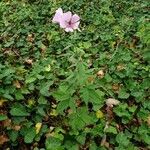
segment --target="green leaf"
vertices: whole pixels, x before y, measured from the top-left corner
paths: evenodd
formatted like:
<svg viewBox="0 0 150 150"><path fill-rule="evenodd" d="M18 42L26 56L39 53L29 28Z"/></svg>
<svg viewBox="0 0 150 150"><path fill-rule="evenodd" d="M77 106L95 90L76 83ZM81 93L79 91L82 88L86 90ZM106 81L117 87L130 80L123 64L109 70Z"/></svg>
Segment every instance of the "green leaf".
<svg viewBox="0 0 150 150"><path fill-rule="evenodd" d="M108 82L108 83L112 81L112 79L110 75L108 74L106 74L104 78L105 78L106 82Z"/></svg>
<svg viewBox="0 0 150 150"><path fill-rule="evenodd" d="M27 83L31 83L35 81L36 79L36 77L29 77L24 81Z"/></svg>
<svg viewBox="0 0 150 150"><path fill-rule="evenodd" d="M85 142L86 138L86 134L81 134L83 135L78 135L76 138L76 139L79 143L83 145Z"/></svg>
<svg viewBox="0 0 150 150"><path fill-rule="evenodd" d="M71 114L69 118L70 120L69 122L72 128L74 129L78 129L78 130L82 129L85 125L92 124L96 121L93 119L96 119L92 116L91 116L86 107L81 107L83 108L78 108L76 113Z"/></svg>
<svg viewBox="0 0 150 150"><path fill-rule="evenodd" d="M65 101L60 101L57 107L57 112L59 113L63 113L63 109L64 110L69 107L69 100L63 100Z"/></svg>
<svg viewBox="0 0 150 150"><path fill-rule="evenodd" d="M136 111L137 107L138 106L132 105L134 106L128 107L128 108L131 113L134 113Z"/></svg>
<svg viewBox="0 0 150 150"><path fill-rule="evenodd" d="M69 106L72 110L73 111L75 112L76 110L76 105L73 98L70 97L69 99L62 101L59 102L57 108L57 112L59 113L63 113L63 110L67 109Z"/></svg>
<svg viewBox="0 0 150 150"><path fill-rule="evenodd" d="M83 47L86 49L90 48L92 46L90 42L83 42Z"/></svg>
<svg viewBox="0 0 150 150"><path fill-rule="evenodd" d="M50 94L49 89L50 87L53 83L53 81L48 81L50 82L45 82L41 83L40 88L40 93L44 96L49 96Z"/></svg>
<svg viewBox="0 0 150 150"><path fill-rule="evenodd" d="M25 143L32 143L34 138L35 138L36 134L36 132L35 128L31 127L30 127L25 135L24 139Z"/></svg>
<svg viewBox="0 0 150 150"><path fill-rule="evenodd" d="M70 99L70 98L72 94L69 90L68 87L69 86L60 86L58 90L54 92L52 93L54 94L52 94L54 98L58 101L63 101L69 99Z"/></svg>
<svg viewBox="0 0 150 150"><path fill-rule="evenodd" d="M126 99L130 96L129 93L128 93L124 90L123 89L119 91L119 93L118 98L122 99Z"/></svg>
<svg viewBox="0 0 150 150"><path fill-rule="evenodd" d="M6 120L8 118L7 115L1 114L0 115L0 121Z"/></svg>
<svg viewBox="0 0 150 150"><path fill-rule="evenodd" d="M12 142L15 142L18 136L18 131L11 130L9 134L9 137Z"/></svg>
<svg viewBox="0 0 150 150"><path fill-rule="evenodd" d="M66 149L67 150L78 150L79 148L79 147L78 143L74 140L66 140L64 144L64 146Z"/></svg>
<svg viewBox="0 0 150 150"><path fill-rule="evenodd" d="M116 107L114 108L114 112L120 117L126 116L130 115L127 109L127 107L128 107L126 103L125 104L123 103L121 104L120 104Z"/></svg>
<svg viewBox="0 0 150 150"><path fill-rule="evenodd" d="M116 107L115 107L113 111L115 112L117 116L121 117L122 121L122 123L128 123L132 118L132 112L129 112L128 107L129 106L125 103L121 103L123 104L120 104Z"/></svg>
<svg viewBox="0 0 150 150"><path fill-rule="evenodd" d="M37 111L41 116L45 116L46 114L43 106L39 106L38 108L37 106Z"/></svg>
<svg viewBox="0 0 150 150"><path fill-rule="evenodd" d="M99 104L101 107L101 103L102 105L104 101L103 100L103 96L104 96L103 92L99 91L101 90L97 90L93 89L96 87L91 86L87 86L83 88L80 90L80 91L82 99L87 105L88 102L92 102L94 104Z"/></svg>
<svg viewBox="0 0 150 150"><path fill-rule="evenodd" d="M15 93L15 97L17 100L21 100L25 98L24 97L21 92L22 91L16 91Z"/></svg>
<svg viewBox="0 0 150 150"><path fill-rule="evenodd" d="M106 149L102 147L103 148L98 149L98 148L95 142L92 142L90 145L89 150L106 150Z"/></svg>
<svg viewBox="0 0 150 150"><path fill-rule="evenodd" d="M146 121L149 115L149 110L145 109L144 109L142 106L138 112L137 116L142 119Z"/></svg>
<svg viewBox="0 0 150 150"><path fill-rule="evenodd" d="M47 101L45 97L44 96L40 96L38 100L39 105L40 104L44 104L43 105L47 104Z"/></svg>
<svg viewBox="0 0 150 150"><path fill-rule="evenodd" d="M106 133L110 133L117 134L117 131L115 127L111 126L110 126L106 129Z"/></svg>
<svg viewBox="0 0 150 150"><path fill-rule="evenodd" d="M138 133L134 135L136 136L133 138L137 141L141 142L141 141L149 145L150 145L150 138L149 131L149 127L145 125L141 125L138 129Z"/></svg>
<svg viewBox="0 0 150 150"><path fill-rule="evenodd" d="M29 116L29 114L26 109L26 107L20 104L17 104L13 105L10 111L10 114L13 116Z"/></svg>
<svg viewBox="0 0 150 150"><path fill-rule="evenodd" d="M53 93L54 98L58 101L63 101L69 99L70 95L69 94L62 91L58 91Z"/></svg>
<svg viewBox="0 0 150 150"><path fill-rule="evenodd" d="M50 137L46 139L46 144L45 142L46 150L63 150L63 147L61 145L61 141L59 139L51 137Z"/></svg>
<svg viewBox="0 0 150 150"><path fill-rule="evenodd" d="M122 132L120 132L116 137L116 139L117 143L124 146L128 146L128 145L130 142L127 136Z"/></svg>

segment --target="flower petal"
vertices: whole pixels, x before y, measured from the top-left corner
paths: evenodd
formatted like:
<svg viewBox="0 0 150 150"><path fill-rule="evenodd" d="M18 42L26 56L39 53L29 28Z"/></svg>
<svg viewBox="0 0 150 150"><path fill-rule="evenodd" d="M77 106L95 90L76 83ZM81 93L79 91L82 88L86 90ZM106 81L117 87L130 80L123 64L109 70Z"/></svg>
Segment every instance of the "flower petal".
<svg viewBox="0 0 150 150"><path fill-rule="evenodd" d="M69 25L68 21L69 22L71 20L72 14L69 10L68 12L62 14L64 15L61 17L59 24L60 22L60 27L63 28L67 28Z"/></svg>
<svg viewBox="0 0 150 150"><path fill-rule="evenodd" d="M68 32L73 32L73 29L71 28L66 28L65 31Z"/></svg>
<svg viewBox="0 0 150 150"><path fill-rule="evenodd" d="M62 8L58 8L56 11L56 13L62 13L63 15L63 11Z"/></svg>
<svg viewBox="0 0 150 150"><path fill-rule="evenodd" d="M59 24L61 28L67 28L68 24L64 19L60 19L60 20Z"/></svg>
<svg viewBox="0 0 150 150"><path fill-rule="evenodd" d="M61 8L58 8L56 11L56 12L52 20L53 23L59 23L62 18L63 14L63 12Z"/></svg>
<svg viewBox="0 0 150 150"><path fill-rule="evenodd" d="M78 29L79 27L80 21L77 22L72 24L71 27L74 29Z"/></svg>
<svg viewBox="0 0 150 150"><path fill-rule="evenodd" d="M62 20L67 21L65 22L69 22L70 21L72 17L72 13L69 11L65 13L64 12Z"/></svg>
<svg viewBox="0 0 150 150"><path fill-rule="evenodd" d="M74 23L78 22L80 19L80 17L76 14L74 14L71 19L71 22Z"/></svg>

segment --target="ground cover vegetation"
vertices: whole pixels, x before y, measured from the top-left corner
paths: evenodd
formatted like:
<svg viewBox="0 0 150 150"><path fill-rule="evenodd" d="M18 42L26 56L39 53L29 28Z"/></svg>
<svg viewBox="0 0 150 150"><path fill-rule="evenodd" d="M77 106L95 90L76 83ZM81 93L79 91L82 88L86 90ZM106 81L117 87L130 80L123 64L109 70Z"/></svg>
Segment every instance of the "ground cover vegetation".
<svg viewBox="0 0 150 150"><path fill-rule="evenodd" d="M150 147L150 99L149 91L150 81L150 69L149 65L150 57L150 53L149 49L150 39L149 4L148 0L2 0L0 3L0 145L0 149L9 150L99 150L113 149L118 150L148 150ZM80 16L80 31L67 32L51 21L56 11L60 6L65 12L70 11Z"/></svg>

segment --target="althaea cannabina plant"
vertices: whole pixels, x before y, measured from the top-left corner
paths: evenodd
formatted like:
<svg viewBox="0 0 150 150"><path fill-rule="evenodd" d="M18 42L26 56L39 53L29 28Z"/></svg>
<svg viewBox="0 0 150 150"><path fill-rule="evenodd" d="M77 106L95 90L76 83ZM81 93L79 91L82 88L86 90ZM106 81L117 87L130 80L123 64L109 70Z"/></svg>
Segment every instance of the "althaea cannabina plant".
<svg viewBox="0 0 150 150"><path fill-rule="evenodd" d="M57 9L52 21L54 23L59 23L60 27L64 29L65 29L66 32L72 32L77 29L79 30L80 18L77 14L74 14L74 15L69 11L65 13L62 12L64 11L60 8L58 9Z"/></svg>

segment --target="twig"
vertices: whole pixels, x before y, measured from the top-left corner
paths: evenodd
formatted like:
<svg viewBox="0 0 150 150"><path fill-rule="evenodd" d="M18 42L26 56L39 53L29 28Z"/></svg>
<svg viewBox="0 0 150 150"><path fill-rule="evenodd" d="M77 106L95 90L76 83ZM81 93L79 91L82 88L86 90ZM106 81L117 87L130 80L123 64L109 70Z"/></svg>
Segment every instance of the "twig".
<svg viewBox="0 0 150 150"><path fill-rule="evenodd" d="M117 44L116 49L111 58L109 62L111 62L115 55L117 54L119 45L121 42L120 40Z"/></svg>

